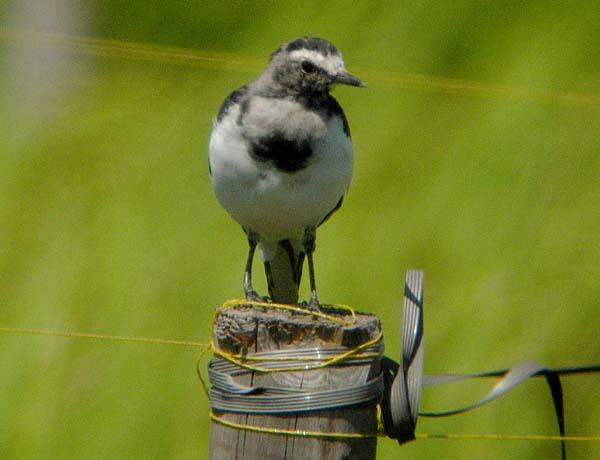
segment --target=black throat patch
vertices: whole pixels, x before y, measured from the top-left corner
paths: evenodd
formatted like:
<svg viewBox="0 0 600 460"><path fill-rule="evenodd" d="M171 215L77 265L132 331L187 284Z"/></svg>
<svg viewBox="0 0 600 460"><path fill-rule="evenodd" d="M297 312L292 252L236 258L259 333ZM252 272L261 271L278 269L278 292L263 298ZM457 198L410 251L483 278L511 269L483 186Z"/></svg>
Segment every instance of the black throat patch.
<svg viewBox="0 0 600 460"><path fill-rule="evenodd" d="M270 161L280 170L289 173L293 173L301 170L307 167L309 160L313 153L308 139L298 140L293 141L285 138L281 133L276 132L249 142L249 153L256 161L265 162Z"/></svg>

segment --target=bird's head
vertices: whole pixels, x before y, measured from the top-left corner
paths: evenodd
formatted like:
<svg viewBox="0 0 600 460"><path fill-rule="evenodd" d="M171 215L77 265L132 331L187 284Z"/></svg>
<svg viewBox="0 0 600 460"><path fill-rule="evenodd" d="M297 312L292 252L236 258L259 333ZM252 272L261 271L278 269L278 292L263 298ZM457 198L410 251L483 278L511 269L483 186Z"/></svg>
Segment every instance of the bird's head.
<svg viewBox="0 0 600 460"><path fill-rule="evenodd" d="M360 87L366 86L362 81L348 72L345 68L344 62L341 54L333 44L324 39L303 37L286 43L280 46L271 56L269 71L271 79L291 94L302 96L325 94L337 84L343 84Z"/></svg>

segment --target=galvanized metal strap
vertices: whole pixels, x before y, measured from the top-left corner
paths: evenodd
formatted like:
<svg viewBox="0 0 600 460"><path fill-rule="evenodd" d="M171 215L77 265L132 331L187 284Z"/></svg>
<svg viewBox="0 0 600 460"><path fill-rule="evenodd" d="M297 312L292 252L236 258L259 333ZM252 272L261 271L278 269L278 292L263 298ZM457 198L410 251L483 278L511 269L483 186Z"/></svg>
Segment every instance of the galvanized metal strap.
<svg viewBox="0 0 600 460"><path fill-rule="evenodd" d="M209 364L209 378L211 383L210 400L212 409L228 412L266 414L298 413L319 410L335 409L380 400L384 387L382 373L362 384L327 390L316 390L264 385L258 386L244 386L232 378L254 373L254 370L240 367L236 364L221 358L213 358ZM276 350L253 354L253 359L260 359L260 367L268 371L278 372L303 366L314 371L313 364L347 352L347 348L339 347L330 348L312 348L292 350ZM383 343L380 342L362 351L365 357L353 356L335 365L340 366L363 364L371 361L383 351Z"/></svg>
<svg viewBox="0 0 600 460"><path fill-rule="evenodd" d="M398 440L400 444L415 439L415 430L418 416L433 417L440 417L458 414L477 408L494 400L508 392L531 377L539 376L545 378L551 393L561 439L561 459L566 459L563 395L560 376L582 373L600 372L600 365L581 366L555 369L530 361L515 365L511 368L472 374L445 374L423 375L423 272L408 270L406 277L403 310L403 333L400 365L387 357L382 358L382 371L384 375L385 390L382 405L382 411L385 431L388 436ZM470 404L456 408L438 411L419 411L419 403L422 386L436 385L476 378L489 378L494 377L499 379L486 395Z"/></svg>
<svg viewBox="0 0 600 460"><path fill-rule="evenodd" d="M423 377L423 294L424 272L415 270L409 270L406 275L403 308L403 326L400 365L388 358L382 358L382 372L384 376L385 389L381 407L384 429L388 436L397 440L401 444L414 439Z"/></svg>

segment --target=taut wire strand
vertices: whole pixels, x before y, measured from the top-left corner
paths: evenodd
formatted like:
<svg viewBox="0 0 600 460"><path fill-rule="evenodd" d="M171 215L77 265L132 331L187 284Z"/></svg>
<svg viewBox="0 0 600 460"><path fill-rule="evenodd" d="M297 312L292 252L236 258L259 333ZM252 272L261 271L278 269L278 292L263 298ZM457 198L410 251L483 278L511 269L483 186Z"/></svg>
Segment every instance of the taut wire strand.
<svg viewBox="0 0 600 460"><path fill-rule="evenodd" d="M328 438L339 439L346 438L355 439L374 438L380 435L377 433L366 434L362 433L345 433L323 432L300 430L292 430L243 424L225 420L210 411L208 416L215 422L230 428L263 433L290 436L295 436L311 438Z"/></svg>
<svg viewBox="0 0 600 460"><path fill-rule="evenodd" d="M531 434L525 435L503 434L479 434L457 433L442 433L438 434L434 433L416 433L416 437L420 439L470 439L475 440L479 439L484 440L503 440L548 441L584 442L600 442L600 436L574 435L568 435L564 436L556 435L543 435Z"/></svg>
<svg viewBox="0 0 600 460"><path fill-rule="evenodd" d="M264 59L254 58L232 54L156 45L143 43L50 33L44 33L0 27L0 42L12 46L25 46L42 49L47 48L58 48L110 58L172 63L178 65L197 65L246 71L259 71L264 65ZM355 70L372 84L388 87L408 89L447 94L497 96L545 100L564 105L596 109L600 108L600 97L594 94L560 90L542 89L522 86L504 85L429 75L355 67Z"/></svg>
<svg viewBox="0 0 600 460"><path fill-rule="evenodd" d="M106 334L90 333L66 331L58 331L42 329L25 328L0 326L0 332L23 334L73 338L82 338L126 342L135 342L148 344L173 345L197 348L207 344L201 342L165 339L134 336L119 336Z"/></svg>
<svg viewBox="0 0 600 460"><path fill-rule="evenodd" d="M206 352L212 348L211 343L132 336L119 336L115 335L41 329L0 326L0 333L48 336L68 338L77 338L101 340L116 342L122 342L164 345L171 345L194 348L202 348L199 354L197 370L204 392L208 395L209 391L205 379L201 376L199 365ZM528 434L521 435L505 434L434 433L416 433L417 439L478 440L514 441L518 440L527 441L554 441L577 442L600 442L600 435L571 435L567 436ZM380 433L326 433L296 430L288 430L239 424L222 419L210 411L209 415L212 420L230 428L284 435L308 437L343 438L371 438L377 436L384 436ZM577 374L577 368L566 368L565 374ZM268 307L274 304L267 303Z"/></svg>
<svg viewBox="0 0 600 460"><path fill-rule="evenodd" d="M188 48L179 48L142 43L62 34L37 32L0 27L0 43L4 43L14 46L23 46L42 49L65 49L76 52L110 58L172 63L182 65L199 65L246 70L259 70L262 65L260 60L232 54L202 51Z"/></svg>
<svg viewBox="0 0 600 460"><path fill-rule="evenodd" d="M600 442L600 436L572 435L567 436L535 434L522 435L508 434L493 434L443 433L426 433L416 432L416 439L471 440L519 441L554 441L577 442ZM378 437L387 437L380 429L378 433L344 433L322 432L299 430L291 430L258 426L239 423L226 420L218 416L213 412L209 410L209 417L215 422L230 428L271 434L290 436L321 438L348 438L361 439Z"/></svg>
<svg viewBox="0 0 600 460"><path fill-rule="evenodd" d="M452 433L424 433L416 432L416 439L471 440L519 441L554 441L577 442L600 442L600 436L572 435L567 436L553 435L543 435L531 434L525 435L503 434L484 434ZM209 417L215 422L230 428L234 429L279 435L318 438L342 438L361 439L387 436L381 432L375 433L344 433L322 432L299 430L292 430L244 424L226 420L218 416L213 412L209 410Z"/></svg>

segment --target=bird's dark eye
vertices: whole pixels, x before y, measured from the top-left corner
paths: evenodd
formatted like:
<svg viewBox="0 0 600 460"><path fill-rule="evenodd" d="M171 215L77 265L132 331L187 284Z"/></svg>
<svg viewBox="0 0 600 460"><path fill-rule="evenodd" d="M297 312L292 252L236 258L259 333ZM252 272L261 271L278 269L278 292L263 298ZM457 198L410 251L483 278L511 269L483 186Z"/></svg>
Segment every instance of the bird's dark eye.
<svg viewBox="0 0 600 460"><path fill-rule="evenodd" d="M302 70L306 73L312 73L316 70L316 66L311 62L306 60L304 61L302 61L301 66Z"/></svg>

